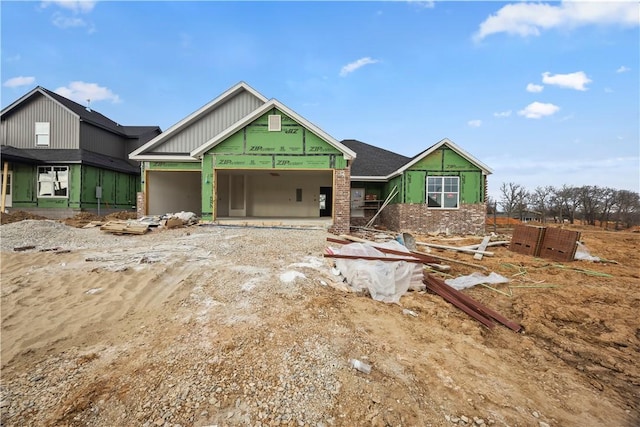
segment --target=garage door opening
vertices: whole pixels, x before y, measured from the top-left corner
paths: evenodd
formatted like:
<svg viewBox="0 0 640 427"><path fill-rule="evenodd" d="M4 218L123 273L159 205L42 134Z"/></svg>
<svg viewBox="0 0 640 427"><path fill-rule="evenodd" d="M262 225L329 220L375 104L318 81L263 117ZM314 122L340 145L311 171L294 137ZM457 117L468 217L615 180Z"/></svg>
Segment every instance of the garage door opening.
<svg viewBox="0 0 640 427"><path fill-rule="evenodd" d="M183 211L188 212L192 212L198 216L202 216L202 195L201 175L200 171L152 171L147 171L146 178L146 188L148 204L147 209L147 215L162 215L168 213L174 213Z"/></svg>

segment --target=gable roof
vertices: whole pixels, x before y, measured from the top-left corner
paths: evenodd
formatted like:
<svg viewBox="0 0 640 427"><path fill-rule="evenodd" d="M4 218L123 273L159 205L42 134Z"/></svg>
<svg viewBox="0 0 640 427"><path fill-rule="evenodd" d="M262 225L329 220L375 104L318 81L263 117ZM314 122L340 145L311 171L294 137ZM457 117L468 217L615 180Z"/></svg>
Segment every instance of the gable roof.
<svg viewBox="0 0 640 427"><path fill-rule="evenodd" d="M357 156L355 152L332 137L321 129L275 99L272 99L231 126L190 153L192 157L196 158L201 156L206 152L232 135L243 127L249 124L267 112L271 109L276 108L309 130L329 144L343 153L344 158L348 160L354 159Z"/></svg>
<svg viewBox="0 0 640 427"><path fill-rule="evenodd" d="M141 135L154 130L160 130L159 126L123 126L94 110L79 104L65 97L47 89L41 86L38 86L2 110L1 115L4 116L17 108L37 94L44 96L57 103L73 115L82 121L86 122L122 136L130 138L136 138Z"/></svg>
<svg viewBox="0 0 640 427"><path fill-rule="evenodd" d="M187 127L199 119L217 108L224 103L243 91L247 91L256 97L263 103L267 103L267 98L261 94L244 82L240 82L229 89L216 98L169 128L163 133L154 138L128 155L132 158L143 155L148 150L161 144L173 135ZM185 161L190 159L186 156L181 156Z"/></svg>
<svg viewBox="0 0 640 427"><path fill-rule="evenodd" d="M352 163L351 170L351 177L362 180L385 179L405 164L411 160L411 158L353 139L348 139L340 142L358 154L357 160Z"/></svg>
<svg viewBox="0 0 640 427"><path fill-rule="evenodd" d="M475 165L482 170L483 174L488 175L493 173L492 169L467 152L446 137L412 158L410 162L401 167L395 174L400 174L421 160L425 158L435 151L445 145L452 149L464 158Z"/></svg>

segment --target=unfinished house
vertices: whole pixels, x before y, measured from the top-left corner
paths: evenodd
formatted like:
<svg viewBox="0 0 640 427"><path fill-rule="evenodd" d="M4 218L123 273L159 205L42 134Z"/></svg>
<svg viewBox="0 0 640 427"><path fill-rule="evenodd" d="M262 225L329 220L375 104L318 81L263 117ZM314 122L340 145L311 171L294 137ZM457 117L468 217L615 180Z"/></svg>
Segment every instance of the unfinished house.
<svg viewBox="0 0 640 427"><path fill-rule="evenodd" d="M351 168L351 221L353 225L382 225L392 230L409 231L422 234L431 233L480 234L485 230L487 176L492 173L491 169L448 139L444 139L415 156L410 158L355 140L345 140L341 142L359 156Z"/></svg>
<svg viewBox="0 0 640 427"><path fill-rule="evenodd" d="M234 221L293 222L314 220L337 232L348 232L350 224L350 167L356 153L275 99L269 100L242 81L130 154L130 158L142 163L142 193L138 201L139 215L161 215L166 213L184 211L194 212L203 219L221 223L229 220Z"/></svg>
<svg viewBox="0 0 640 427"><path fill-rule="evenodd" d="M140 179L140 169L137 162L129 160L128 154L160 133L159 126L122 126L101 114L42 87L37 87L1 111L1 153L3 166L2 181L2 208L7 211L22 210L52 218L70 217L82 211L107 213L135 208Z"/></svg>

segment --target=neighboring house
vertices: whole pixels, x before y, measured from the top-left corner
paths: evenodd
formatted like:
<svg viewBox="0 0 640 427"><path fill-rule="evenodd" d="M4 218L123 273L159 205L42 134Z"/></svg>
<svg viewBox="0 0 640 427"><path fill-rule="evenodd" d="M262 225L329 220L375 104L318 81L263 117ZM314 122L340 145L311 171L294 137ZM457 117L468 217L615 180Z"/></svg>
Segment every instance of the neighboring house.
<svg viewBox="0 0 640 427"><path fill-rule="evenodd" d="M140 187L140 168L137 162L129 160L128 154L162 132L158 126L122 126L99 113L42 87L38 86L1 111L0 146L3 166L2 183L6 182L4 204L7 211L24 210L51 218L62 218L72 216L82 211L107 213L135 208L137 193Z"/></svg>
<svg viewBox="0 0 640 427"><path fill-rule="evenodd" d="M395 186L399 193L381 212L376 220L391 229L423 232L442 231L479 233L484 231L486 174L491 173L490 169L448 140L444 140L411 159L355 140L338 141L275 99L269 100L242 81L133 152L129 157L142 163L143 196L139 200L139 215L159 215L170 212L191 211L204 219L216 222L228 219L265 218L327 218L332 232L346 233L352 225L362 225L378 211L387 196Z"/></svg>
<svg viewBox="0 0 640 427"><path fill-rule="evenodd" d="M436 233L481 234L485 228L487 175L492 173L491 169L450 140L445 138L411 159L355 140L345 140L341 142L357 153L358 157L351 168L352 224L363 225L378 212L375 224L381 224L392 230L410 231L423 234ZM388 196L394 195L387 205L378 213Z"/></svg>

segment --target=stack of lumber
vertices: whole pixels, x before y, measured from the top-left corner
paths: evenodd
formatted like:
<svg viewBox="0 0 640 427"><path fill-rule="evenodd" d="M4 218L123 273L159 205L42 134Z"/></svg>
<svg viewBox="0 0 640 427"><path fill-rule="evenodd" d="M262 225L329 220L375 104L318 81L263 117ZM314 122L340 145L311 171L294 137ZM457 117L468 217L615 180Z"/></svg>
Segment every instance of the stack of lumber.
<svg viewBox="0 0 640 427"><path fill-rule="evenodd" d="M137 235L145 234L149 229L149 224L147 224L136 221L132 222L128 221L115 220L117 221L110 221L101 226L100 230L108 232L114 234L139 234Z"/></svg>

